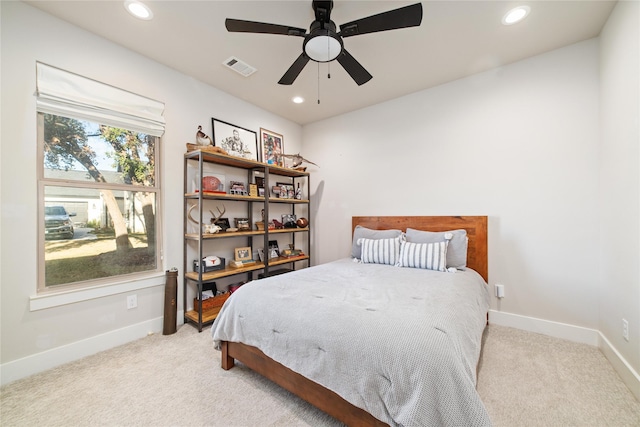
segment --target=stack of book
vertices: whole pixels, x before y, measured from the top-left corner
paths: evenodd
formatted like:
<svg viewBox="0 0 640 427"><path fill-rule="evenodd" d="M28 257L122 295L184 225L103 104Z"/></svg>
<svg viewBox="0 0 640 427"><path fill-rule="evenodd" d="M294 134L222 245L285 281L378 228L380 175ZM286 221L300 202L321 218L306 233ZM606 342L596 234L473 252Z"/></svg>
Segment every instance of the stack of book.
<svg viewBox="0 0 640 427"><path fill-rule="evenodd" d="M230 261L229 266L235 268L239 268L249 266L256 264L256 260L250 259L252 260L238 261L234 260Z"/></svg>
<svg viewBox="0 0 640 427"><path fill-rule="evenodd" d="M288 258L296 257L304 255L304 254L301 250L297 249L285 249L287 250L282 250L280 255L283 257Z"/></svg>

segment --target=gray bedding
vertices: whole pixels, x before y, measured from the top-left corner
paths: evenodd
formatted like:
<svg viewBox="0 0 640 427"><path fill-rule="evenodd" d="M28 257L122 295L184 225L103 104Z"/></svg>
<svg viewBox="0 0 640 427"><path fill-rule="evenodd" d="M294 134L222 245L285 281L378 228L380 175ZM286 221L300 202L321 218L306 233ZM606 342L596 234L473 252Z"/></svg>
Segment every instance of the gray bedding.
<svg viewBox="0 0 640 427"><path fill-rule="evenodd" d="M222 341L241 342L258 348L272 359L335 392L346 400L392 426L479 426L490 425L489 417L476 391L476 370L489 303L488 287L480 275L471 269L450 273L385 265L354 263L349 258L249 283L243 286L228 299L212 327L212 336L217 349Z"/></svg>

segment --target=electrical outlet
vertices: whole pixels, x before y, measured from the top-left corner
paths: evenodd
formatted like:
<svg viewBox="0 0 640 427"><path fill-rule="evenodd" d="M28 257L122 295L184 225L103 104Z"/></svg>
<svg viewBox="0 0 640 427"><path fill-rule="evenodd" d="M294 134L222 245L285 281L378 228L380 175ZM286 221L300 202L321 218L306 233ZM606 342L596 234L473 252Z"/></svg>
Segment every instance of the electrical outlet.
<svg viewBox="0 0 640 427"><path fill-rule="evenodd" d="M496 284L495 287L495 296L499 298L504 298L504 285L500 284Z"/></svg>
<svg viewBox="0 0 640 427"><path fill-rule="evenodd" d="M132 309L137 307L137 295L134 294L127 297L127 309Z"/></svg>
<svg viewBox="0 0 640 427"><path fill-rule="evenodd" d="M622 334L623 338L627 341L629 341L629 325L627 320L623 318L622 321Z"/></svg>

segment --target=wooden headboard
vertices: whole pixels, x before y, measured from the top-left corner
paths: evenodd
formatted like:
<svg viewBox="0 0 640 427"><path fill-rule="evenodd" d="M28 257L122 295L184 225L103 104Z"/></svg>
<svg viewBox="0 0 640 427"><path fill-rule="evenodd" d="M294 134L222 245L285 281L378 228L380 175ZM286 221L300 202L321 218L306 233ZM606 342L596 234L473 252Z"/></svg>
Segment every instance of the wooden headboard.
<svg viewBox="0 0 640 427"><path fill-rule="evenodd" d="M377 230L388 229L400 229L405 232L407 227L420 230L431 231L445 231L459 229L466 229L468 238L467 266L476 271L488 282L488 261L487 216L371 216L367 217L357 216L352 218L352 234L357 225Z"/></svg>

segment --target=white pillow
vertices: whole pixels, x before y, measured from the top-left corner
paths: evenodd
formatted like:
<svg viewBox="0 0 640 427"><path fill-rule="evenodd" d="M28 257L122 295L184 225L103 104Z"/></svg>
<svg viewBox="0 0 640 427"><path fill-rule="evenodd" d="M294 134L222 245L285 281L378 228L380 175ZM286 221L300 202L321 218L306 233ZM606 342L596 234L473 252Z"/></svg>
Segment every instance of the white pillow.
<svg viewBox="0 0 640 427"><path fill-rule="evenodd" d="M397 238L381 239L373 239L361 238L357 241L361 248L361 259L363 263L387 264L392 265L396 265L398 261L398 257L400 249L401 237L395 237Z"/></svg>
<svg viewBox="0 0 640 427"><path fill-rule="evenodd" d="M354 230L353 236L351 257L359 259L361 258L361 245L358 243L360 239L364 238L376 240L379 239L395 238L403 234L401 230L397 229L375 230L364 227L357 225Z"/></svg>
<svg viewBox="0 0 640 427"><path fill-rule="evenodd" d="M442 241L447 233L451 233L453 235L447 248L447 267L463 268L466 267L468 243L467 231L463 229L454 230L443 232L431 232L407 228L406 233L406 241L416 243L432 243Z"/></svg>
<svg viewBox="0 0 640 427"><path fill-rule="evenodd" d="M446 259L448 240L440 242L428 243L416 243L404 241L401 244L398 265L401 267L408 267L435 270L444 272L447 271L446 264Z"/></svg>

